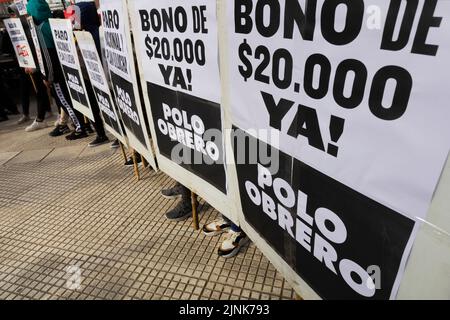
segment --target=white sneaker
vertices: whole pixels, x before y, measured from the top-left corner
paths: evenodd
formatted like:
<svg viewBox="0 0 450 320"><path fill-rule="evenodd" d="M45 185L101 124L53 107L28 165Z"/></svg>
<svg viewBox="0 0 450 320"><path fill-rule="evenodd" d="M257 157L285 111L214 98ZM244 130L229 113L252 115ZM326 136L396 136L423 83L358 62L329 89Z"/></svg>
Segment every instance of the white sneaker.
<svg viewBox="0 0 450 320"><path fill-rule="evenodd" d="M22 115L17 122L17 124L22 124L29 121L30 119L28 115Z"/></svg>
<svg viewBox="0 0 450 320"><path fill-rule="evenodd" d="M40 122L39 122L35 120L30 126L26 127L25 131L28 132L36 131L42 129L47 128L47 124L44 121Z"/></svg>
<svg viewBox="0 0 450 320"><path fill-rule="evenodd" d="M207 236L215 236L223 233L228 231L231 227L231 226L230 222L226 221L222 218L214 221L208 224L205 224L202 229L203 233Z"/></svg>
<svg viewBox="0 0 450 320"><path fill-rule="evenodd" d="M234 256L239 252L240 248L249 242L249 239L247 235L243 232L237 232L230 230L228 233L227 238L223 241L218 250L218 255L223 257L225 258L229 258Z"/></svg>

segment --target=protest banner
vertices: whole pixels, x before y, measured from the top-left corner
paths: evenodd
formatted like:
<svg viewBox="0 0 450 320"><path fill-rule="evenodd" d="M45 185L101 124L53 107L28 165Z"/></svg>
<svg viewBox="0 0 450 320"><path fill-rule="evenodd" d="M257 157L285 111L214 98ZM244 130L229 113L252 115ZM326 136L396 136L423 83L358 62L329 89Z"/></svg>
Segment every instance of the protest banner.
<svg viewBox="0 0 450 320"><path fill-rule="evenodd" d="M221 100L217 27L217 10L215 1L191 0L187 1L177 0L159 0L150 2L143 0L130 0L128 1L145 102L153 137L156 138L156 151L159 167L170 176L200 195L214 207L233 219L234 215L227 200L227 184L223 134Z"/></svg>
<svg viewBox="0 0 450 320"><path fill-rule="evenodd" d="M36 30L36 26L35 25L32 17L27 17L27 21L29 26L31 35L35 50L36 56L38 63L40 71L45 78L45 74L46 76L44 62L40 45L38 37Z"/></svg>
<svg viewBox="0 0 450 320"><path fill-rule="evenodd" d="M153 151L146 122L147 120L144 114L144 110L141 105L141 94L138 87L133 48L132 43L127 5L125 0L114 0L104 1L100 1L102 24L104 33L103 38L106 58L114 93L130 146L144 157L155 170L157 169Z"/></svg>
<svg viewBox="0 0 450 320"><path fill-rule="evenodd" d="M27 14L27 8L26 8L28 1L26 0L14 0L14 3L16 6L20 16L28 15Z"/></svg>
<svg viewBox="0 0 450 320"><path fill-rule="evenodd" d="M126 146L128 145L127 140L122 131L120 123L121 120L117 111L114 99L112 98L110 89L107 82L104 71L93 37L89 32L81 31L75 31L74 33L83 58L94 94L99 107L101 116L103 120L106 129L117 138L120 142Z"/></svg>
<svg viewBox="0 0 450 320"><path fill-rule="evenodd" d="M93 121L94 119L91 109L86 87L82 73L72 30L72 22L68 19L49 19L53 37L58 56L69 91L74 108Z"/></svg>
<svg viewBox="0 0 450 320"><path fill-rule="evenodd" d="M450 3L445 1L409 1L401 8L401 1L348 0L330 1L279 1L237 0L221 4L227 10L226 27L226 57L227 75L224 79L229 90L229 103L225 107L234 129L233 137L236 166L228 180L237 180L241 206L240 222L258 246L297 288L302 287L307 297L387 299L396 297L406 263L420 223L425 217L449 151L450 133L447 83L450 51L449 33ZM280 136L276 141L269 140L271 130ZM253 157L254 162L240 162L239 158Z"/></svg>
<svg viewBox="0 0 450 320"><path fill-rule="evenodd" d="M20 18L11 18L7 19L4 19L4 24L10 37L20 68L30 68L35 69L36 67L32 52L25 33L21 22Z"/></svg>

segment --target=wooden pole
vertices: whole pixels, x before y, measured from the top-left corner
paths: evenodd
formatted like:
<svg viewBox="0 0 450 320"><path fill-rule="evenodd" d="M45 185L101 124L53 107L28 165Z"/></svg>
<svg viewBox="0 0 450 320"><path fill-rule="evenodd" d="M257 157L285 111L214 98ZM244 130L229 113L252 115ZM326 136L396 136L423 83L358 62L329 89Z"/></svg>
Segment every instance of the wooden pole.
<svg viewBox="0 0 450 320"><path fill-rule="evenodd" d="M134 170L134 172L137 178L137 181L141 180L140 179L140 175L138 167L138 164L136 158L136 154L135 150L132 149L132 155Z"/></svg>
<svg viewBox="0 0 450 320"><path fill-rule="evenodd" d="M193 224L194 230L199 230L199 223L197 207L197 196L192 190L191 192L191 200L192 208Z"/></svg>
<svg viewBox="0 0 450 320"><path fill-rule="evenodd" d="M147 164L148 166L147 162L144 157L141 157L142 163L144 168L147 168Z"/></svg>
<svg viewBox="0 0 450 320"><path fill-rule="evenodd" d="M32 83L34 90L36 94L38 93L37 89L36 84L32 76L32 74L29 74L30 79Z"/></svg>
<svg viewBox="0 0 450 320"><path fill-rule="evenodd" d="M124 157L125 162L128 160L127 157L124 146L123 145L119 140L119 143L123 157Z"/></svg>

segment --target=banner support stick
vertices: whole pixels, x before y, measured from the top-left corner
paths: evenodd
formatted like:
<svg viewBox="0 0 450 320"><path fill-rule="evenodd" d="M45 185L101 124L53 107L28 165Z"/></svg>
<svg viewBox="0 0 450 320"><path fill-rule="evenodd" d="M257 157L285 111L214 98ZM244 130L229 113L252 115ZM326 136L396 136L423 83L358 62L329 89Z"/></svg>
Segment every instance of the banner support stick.
<svg viewBox="0 0 450 320"><path fill-rule="evenodd" d="M193 224L194 230L199 230L199 224L198 213L196 204L197 196L192 190L191 193L191 202L192 208Z"/></svg>
<svg viewBox="0 0 450 320"><path fill-rule="evenodd" d="M132 149L132 155L134 171L138 182L140 180L140 176L139 172L138 165L136 158L136 154L135 150Z"/></svg>
<svg viewBox="0 0 450 320"><path fill-rule="evenodd" d="M32 83L34 90L36 94L38 93L37 89L36 84L31 74L29 74L30 79Z"/></svg>
<svg viewBox="0 0 450 320"><path fill-rule="evenodd" d="M128 160L127 157L123 144L119 141L120 148L125 161L126 162Z"/></svg>

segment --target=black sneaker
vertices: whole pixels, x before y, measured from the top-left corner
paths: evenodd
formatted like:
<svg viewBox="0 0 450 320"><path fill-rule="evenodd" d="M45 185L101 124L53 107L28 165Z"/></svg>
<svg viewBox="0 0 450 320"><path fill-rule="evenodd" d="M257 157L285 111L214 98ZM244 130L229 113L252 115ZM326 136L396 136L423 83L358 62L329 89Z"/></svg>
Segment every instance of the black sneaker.
<svg viewBox="0 0 450 320"><path fill-rule="evenodd" d="M134 164L133 159L131 156L125 163L124 165L127 166L133 166ZM142 161L142 159L140 155L138 154L136 154L136 160L137 164L140 164Z"/></svg>
<svg viewBox="0 0 450 320"><path fill-rule="evenodd" d="M175 208L171 210L166 213L166 217L168 220L175 221L182 221L188 219L191 214L192 216L192 206L191 201L187 201L181 200L175 207ZM198 208L198 201L196 205Z"/></svg>
<svg viewBox="0 0 450 320"><path fill-rule="evenodd" d="M237 232L230 230L228 233L227 237L222 243L218 249L218 255L225 258L229 258L234 256L238 253L242 246L243 246L249 242L249 239L247 235L243 232Z"/></svg>
<svg viewBox="0 0 450 320"><path fill-rule="evenodd" d="M185 190L184 189L185 187L180 184L177 184L177 185L171 188L161 190L161 194L164 198L169 199L176 199L182 197L182 195Z"/></svg>
<svg viewBox="0 0 450 320"><path fill-rule="evenodd" d="M70 132L70 128L66 125L57 125L49 134L50 136L55 137L63 135Z"/></svg>
<svg viewBox="0 0 450 320"><path fill-rule="evenodd" d="M109 140L106 136L102 137L97 136L93 141L88 144L89 147L95 147L109 142Z"/></svg>
<svg viewBox="0 0 450 320"><path fill-rule="evenodd" d="M118 139L116 139L111 145L110 147L114 149L118 148L120 147L120 143Z"/></svg>
<svg viewBox="0 0 450 320"><path fill-rule="evenodd" d="M73 132L65 137L66 139L71 141L80 139L84 138L89 136L88 135L85 131L81 131L79 132L77 131L73 131Z"/></svg>

